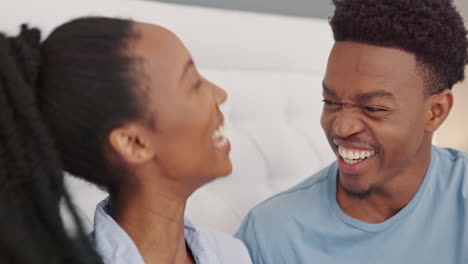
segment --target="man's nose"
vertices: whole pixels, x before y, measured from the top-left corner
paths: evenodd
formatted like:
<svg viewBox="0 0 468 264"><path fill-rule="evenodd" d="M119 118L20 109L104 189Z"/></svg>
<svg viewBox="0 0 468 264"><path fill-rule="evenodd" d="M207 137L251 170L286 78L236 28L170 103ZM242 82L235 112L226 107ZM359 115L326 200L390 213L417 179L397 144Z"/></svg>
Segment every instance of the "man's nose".
<svg viewBox="0 0 468 264"><path fill-rule="evenodd" d="M336 135L340 137L345 138L358 134L363 131L365 127L362 120L359 117L357 112L356 114L356 109L352 108L343 107L336 115L333 125L333 128Z"/></svg>

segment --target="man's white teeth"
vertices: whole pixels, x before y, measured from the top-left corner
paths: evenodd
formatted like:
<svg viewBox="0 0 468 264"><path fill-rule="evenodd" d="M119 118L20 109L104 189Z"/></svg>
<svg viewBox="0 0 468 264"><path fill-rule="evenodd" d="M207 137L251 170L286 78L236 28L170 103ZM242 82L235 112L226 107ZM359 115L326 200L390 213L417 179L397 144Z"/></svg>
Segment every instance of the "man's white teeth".
<svg viewBox="0 0 468 264"><path fill-rule="evenodd" d="M224 138L224 124L221 124L216 130L213 134L212 137L213 140L216 140L220 138Z"/></svg>
<svg viewBox="0 0 468 264"><path fill-rule="evenodd" d="M356 160L348 159L344 159L347 164L351 164L351 165L356 163L362 160Z"/></svg>
<svg viewBox="0 0 468 264"><path fill-rule="evenodd" d="M354 164L358 162L375 154L375 150L358 150L352 149L354 150L347 149L339 145L338 150L339 154L344 160L347 164Z"/></svg>

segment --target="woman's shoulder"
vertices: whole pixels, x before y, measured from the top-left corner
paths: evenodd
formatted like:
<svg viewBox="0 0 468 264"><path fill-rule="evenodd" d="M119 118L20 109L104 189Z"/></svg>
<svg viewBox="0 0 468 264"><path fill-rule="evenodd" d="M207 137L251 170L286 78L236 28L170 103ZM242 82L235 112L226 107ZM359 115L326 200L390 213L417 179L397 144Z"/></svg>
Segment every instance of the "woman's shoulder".
<svg viewBox="0 0 468 264"><path fill-rule="evenodd" d="M243 242L233 236L206 226L196 226L202 236L209 241L213 248L215 248L220 256L224 262L222 263L250 264L251 264L251 260L247 249Z"/></svg>

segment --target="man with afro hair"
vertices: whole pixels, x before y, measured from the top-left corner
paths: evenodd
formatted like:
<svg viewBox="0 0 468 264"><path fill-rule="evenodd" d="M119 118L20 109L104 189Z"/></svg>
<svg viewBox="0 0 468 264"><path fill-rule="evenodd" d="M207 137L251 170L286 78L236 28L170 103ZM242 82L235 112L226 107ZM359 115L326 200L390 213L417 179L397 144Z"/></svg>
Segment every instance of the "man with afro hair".
<svg viewBox="0 0 468 264"><path fill-rule="evenodd" d="M436 147L431 144L434 133L446 119L454 102L452 87L464 79L464 70L467 63L467 33L461 17L451 0L335 0L335 12L330 21L335 40L323 81L323 109L321 123L332 149L338 160L298 185L265 201L250 211L236 235L246 243L255 264L294 263L426 263L468 263L468 154L455 150ZM468 98L459 99L462 104Z"/></svg>

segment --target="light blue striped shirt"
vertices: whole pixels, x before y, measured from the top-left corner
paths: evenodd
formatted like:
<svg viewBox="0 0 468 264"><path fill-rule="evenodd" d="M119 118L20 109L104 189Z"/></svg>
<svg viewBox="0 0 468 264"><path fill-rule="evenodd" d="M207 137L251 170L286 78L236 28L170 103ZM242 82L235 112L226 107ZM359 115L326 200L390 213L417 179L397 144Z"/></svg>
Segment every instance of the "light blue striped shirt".
<svg viewBox="0 0 468 264"><path fill-rule="evenodd" d="M186 218L184 219L185 229L185 239L190 249L197 264L251 264L249 254L243 243L239 240L221 232L209 228L196 226ZM109 214L109 202L108 198L98 204L96 209L94 223L94 230L92 237L96 250L103 260L104 264L144 264L144 261L136 245L130 237L114 220Z"/></svg>

